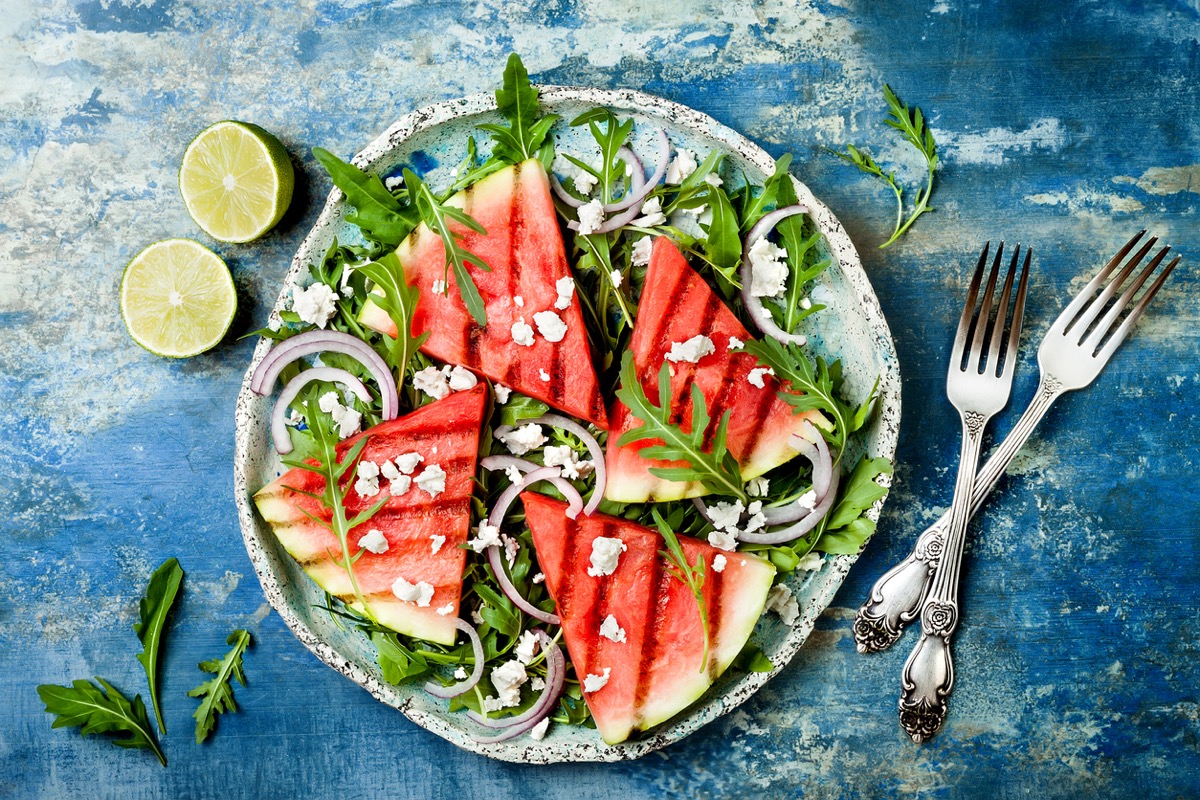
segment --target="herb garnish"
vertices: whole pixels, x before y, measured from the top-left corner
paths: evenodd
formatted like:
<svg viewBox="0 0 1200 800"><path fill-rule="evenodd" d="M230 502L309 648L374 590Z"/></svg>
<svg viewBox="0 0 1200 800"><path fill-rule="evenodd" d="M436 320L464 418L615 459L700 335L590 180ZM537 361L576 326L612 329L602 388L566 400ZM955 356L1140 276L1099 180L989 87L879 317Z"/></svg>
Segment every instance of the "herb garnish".
<svg viewBox="0 0 1200 800"><path fill-rule="evenodd" d="M857 554L875 531L876 523L865 516L865 512L880 498L887 494L888 489L876 481L878 477L892 475L892 467L888 459L882 457L873 459L864 457L859 462L843 488L837 504L822 522L821 533L813 548L832 554Z"/></svg>
<svg viewBox="0 0 1200 800"><path fill-rule="evenodd" d="M557 119L557 115L538 116L538 90L531 85L527 72L519 56L513 52L509 57L503 76L503 88L496 90L497 108L509 123L509 127L483 123L480 128L491 133L493 141L493 157L509 164L515 164L533 157L541 157L541 151L551 128ZM548 145L552 153L553 142Z"/></svg>
<svg viewBox="0 0 1200 800"><path fill-rule="evenodd" d="M201 697L201 703L193 715L197 721L195 733L197 743L201 743L210 735L216 722L217 715L238 710L233 693L232 682L235 678L244 688L246 684L242 661L244 653L251 642L251 635L246 630L234 630L225 641L233 648L222 658L205 661L198 665L201 670L216 676L188 692L188 697Z"/></svg>
<svg viewBox="0 0 1200 800"><path fill-rule="evenodd" d="M386 359L402 381L406 373L409 360L430 335L427 331L416 337L412 337L412 322L419 299L419 290L405 281L403 267L394 251L356 269L372 281L384 293L371 295L372 301L388 313L397 328L396 339L382 334L386 350Z"/></svg>
<svg viewBox="0 0 1200 800"><path fill-rule="evenodd" d="M358 226L369 239L385 245L396 246L406 238L421 220L413 206L404 204L388 189L377 175L365 172L355 165L343 161L329 151L315 146L311 152L326 170L333 182L346 196L347 202L355 208L357 214L347 217L347 221Z"/></svg>
<svg viewBox="0 0 1200 800"><path fill-rule="evenodd" d="M153 735L145 706L139 694L131 702L103 678L95 677L100 687L86 680L80 679L73 682L72 686L46 684L36 687L48 713L58 715L51 727L80 727L82 736L99 733L114 734L113 743L120 747L150 749L165 767L167 762Z"/></svg>
<svg viewBox="0 0 1200 800"><path fill-rule="evenodd" d="M903 139L919 151L926 161L927 176L924 188L918 191L915 202L906 221L904 218L903 188L896 180L893 171L885 172L869 154L847 143L845 152L831 151L834 155L855 166L861 171L884 181L895 193L897 205L897 214L893 233L887 241L880 245L881 249L889 246L902 236L919 216L934 209L928 205L933 188L934 174L938 164L938 158L935 141L920 108L915 106L911 108L900 100L886 83L882 91L888 107L889 118L885 119L885 124L899 131Z"/></svg>
<svg viewBox="0 0 1200 800"><path fill-rule="evenodd" d="M143 646L143 652L136 656L146 672L149 693L160 733L165 735L166 731L160 707L157 674L158 663L162 647L161 641L168 615L177 596L184 574L177 559L171 557L153 573L145 594L139 604L140 621L132 625Z"/></svg>
<svg viewBox="0 0 1200 800"><path fill-rule="evenodd" d="M709 660L710 635L708 615L703 590L707 567L703 553L697 553L695 564L689 564L674 530L663 518L657 508L651 508L654 522L667 544L667 551L659 552L670 564L667 569L668 573L686 586L694 597L702 625L704 644L699 671L704 672Z"/></svg>

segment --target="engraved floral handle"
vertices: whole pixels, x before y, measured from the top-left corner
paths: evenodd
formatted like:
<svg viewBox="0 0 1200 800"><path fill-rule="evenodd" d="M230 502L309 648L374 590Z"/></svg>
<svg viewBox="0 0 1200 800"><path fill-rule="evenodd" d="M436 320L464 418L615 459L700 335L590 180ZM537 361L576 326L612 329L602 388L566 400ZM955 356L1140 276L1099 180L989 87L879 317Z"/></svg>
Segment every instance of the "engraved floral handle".
<svg viewBox="0 0 1200 800"><path fill-rule="evenodd" d="M859 610L852 626L859 653L879 652L886 649L899 639L904 627L917 617L933 576L939 567L947 537L950 515L948 511L919 536L913 550L906 558L883 575L874 585L868 599ZM969 517L973 517L1052 405L1065 391L1060 381L1043 370L1037 392L1016 424L975 477L970 495Z"/></svg>

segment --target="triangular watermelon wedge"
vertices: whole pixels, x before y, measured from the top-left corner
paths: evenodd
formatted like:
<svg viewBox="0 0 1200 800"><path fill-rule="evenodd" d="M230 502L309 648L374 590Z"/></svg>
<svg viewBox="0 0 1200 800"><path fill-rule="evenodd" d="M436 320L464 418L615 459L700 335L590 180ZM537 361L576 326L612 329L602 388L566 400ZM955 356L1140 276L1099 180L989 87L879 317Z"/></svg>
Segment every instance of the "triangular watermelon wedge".
<svg viewBox="0 0 1200 800"><path fill-rule="evenodd" d="M751 554L723 552L691 537L678 537L689 564L702 556L707 567L703 595L709 618L711 641L707 663L703 663L703 630L696 601L688 587L668 572L666 559L658 552L666 547L659 533L623 519L602 514L567 519L564 502L531 492L522 493L527 522L549 593L555 600L570 658L581 683L590 675L608 674L607 684L583 695L605 741L611 745L626 740L634 730L646 730L674 716L701 697L742 650L763 610L776 570L769 562ZM597 537L618 538L626 546L612 575L594 577L589 574L593 542ZM599 633L610 613L624 632L624 641L613 641ZM714 560L725 559L722 571L713 570Z"/></svg>
<svg viewBox="0 0 1200 800"><path fill-rule="evenodd" d="M788 443L789 435L800 431L809 418L821 426L827 424L818 410L798 414L777 396L779 383L771 374L755 373L761 387L751 383L751 371L761 367L756 358L731 345L731 338L746 342L752 336L689 264L669 237L660 237L654 243L629 348L646 395L657 402L659 371L673 345L703 334L711 339L716 351L701 358L698 363L681 362L672 364L672 419L690 431L692 384L702 389L711 421L705 439L707 448L724 413L731 411L726 446L739 463L743 478L749 481L798 455ZM650 467L687 466L681 462L645 459L638 451L659 442L652 439L617 447L621 434L642 424L619 399L609 410L606 499L618 502L663 501L702 496L708 492L700 483L677 482L656 477L649 472Z"/></svg>
<svg viewBox="0 0 1200 800"><path fill-rule="evenodd" d="M372 615L383 624L401 633L443 644L454 644L466 551L460 547L469 536L470 508L480 432L488 396L481 384L472 390L456 393L400 418L385 422L338 444L339 461L360 438L369 437L359 460L380 463L410 453L419 453L423 459L412 472L413 479L433 464L445 471L445 490L433 496L415 482L400 496L390 496L388 479L380 478L379 494L364 498L352 487L346 501L347 518L387 497L387 502L370 520L349 532L351 557L360 553L359 540L372 529L380 531L389 543L385 553L363 551L354 563L354 572ZM328 522L332 515L319 501L291 490L322 493L325 481L316 474L295 467L254 494L255 504L286 550L322 589L351 605L357 607L347 574L340 564L341 548L332 531L310 519L308 513ZM426 606L399 599L391 589L398 577L416 585L424 581L435 588Z"/></svg>
<svg viewBox="0 0 1200 800"><path fill-rule="evenodd" d="M409 284L416 286L421 294L413 320L413 335L431 334L420 350L443 362L464 366L520 392L604 428L608 422L594 369L579 301L573 294L565 309L556 308L558 280L571 276L545 170L535 159L495 172L450 198L447 203L463 209L486 229L485 235L454 225L464 248L482 258L491 268L490 272L467 266L485 303L487 325L481 328L466 310L451 270L446 293L434 293L433 285L447 277L443 240L422 223L396 250ZM380 307L368 299L359 320L373 329L396 336L395 323ZM539 332L533 315L546 312L557 314L566 325L565 337L552 343ZM534 330L533 344L527 347L514 340L513 325L521 320Z"/></svg>

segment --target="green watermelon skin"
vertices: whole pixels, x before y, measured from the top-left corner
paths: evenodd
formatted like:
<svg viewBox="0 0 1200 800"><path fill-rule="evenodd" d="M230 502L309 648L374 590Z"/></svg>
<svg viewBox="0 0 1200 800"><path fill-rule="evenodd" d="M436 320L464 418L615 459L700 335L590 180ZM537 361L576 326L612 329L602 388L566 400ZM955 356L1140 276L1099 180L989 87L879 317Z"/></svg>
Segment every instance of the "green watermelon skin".
<svg viewBox="0 0 1200 800"><path fill-rule="evenodd" d="M472 319L458 292L452 270L447 276L443 241L422 223L395 252L404 268L406 281L420 289L420 297L413 321L413 335L430 334L421 351L444 362L463 366L602 428L607 426L606 410L599 389L578 299L573 297L565 310L555 309L558 279L571 276L545 170L534 159L491 174L454 196L447 202L464 210L486 229L485 235L457 227L464 248L482 258L492 269L488 272L468 266L485 304L488 325L481 327ZM538 334L533 314L552 310L564 320L568 331L561 342L553 343ZM366 325L395 337L395 323L369 299L359 319ZM513 339L512 325L521 318L535 330L533 346L518 345ZM434 281L446 279L449 287L445 295L431 291Z"/></svg>
<svg viewBox="0 0 1200 800"><path fill-rule="evenodd" d="M347 518L387 497L387 503L368 521L349 532L351 557L361 552L357 541L371 529L378 529L388 539L389 549L381 554L362 552L354 564L354 572L371 614L382 624L404 634L443 644L454 644L466 551L461 547L469 536L470 510L480 431L487 403L486 387L480 385L468 391L456 393L400 418L385 422L338 444L339 461L360 438L370 437L360 458L378 463L414 451L425 458L414 471L413 478L429 465L438 463L446 473L446 489L434 498L414 484L403 496L390 497L387 480L381 478L379 495L363 499L352 487L346 498ZM255 493L255 504L285 549L321 588L359 610L346 572L340 564L341 548L333 531L313 521L305 512L328 522L332 514L318 501L292 490L322 493L325 481L315 474L295 467ZM427 608L397 598L390 587L399 576L412 583L429 582L436 590ZM432 535L446 536L437 553L433 553ZM453 609L445 615L436 612L449 604Z"/></svg>
<svg viewBox="0 0 1200 800"><path fill-rule="evenodd" d="M548 590L555 600L567 648L578 679L610 669L609 682L597 691L583 694L604 741L612 745L626 740L635 730L646 730L667 720L697 701L729 666L747 642L764 607L776 570L768 561L749 554L722 552L702 541L682 536L678 538L690 564L702 557L707 567L703 596L710 622L711 643L707 662L703 662L703 629L695 599L687 587L668 572L666 559L658 552L666 547L659 533L629 521L602 514L566 519L564 502L528 491L522 494L527 522ZM612 576L588 576L592 542L598 537L619 538L627 546ZM626 642L613 642L599 634L600 626L610 613L626 632ZM710 569L716 555L723 555L727 562L722 573Z"/></svg>
<svg viewBox="0 0 1200 800"><path fill-rule="evenodd" d="M711 420L705 434L707 448L722 416L730 410L727 447L740 464L743 479L752 479L795 457L797 453L788 443L789 435L800 431L807 419L824 426L828 424L818 410L795 415L793 408L778 398L779 382L769 374L763 376L764 388L753 386L748 379L752 370L761 366L753 355L730 349L731 336L746 343L752 336L698 274L689 265L674 243L663 235L654 244L629 348L646 394L657 404L659 371L673 342L682 342L701 334L710 337L716 350L695 364L684 362L672 364L672 420L691 430L691 385L701 388ZM607 479L605 498L617 502L667 501L702 496L708 492L701 484L672 481L655 477L648 471L651 467L687 466L683 463L642 458L639 450L660 442L653 439L617 447L620 436L642 423L617 399L609 409L609 432L606 455Z"/></svg>

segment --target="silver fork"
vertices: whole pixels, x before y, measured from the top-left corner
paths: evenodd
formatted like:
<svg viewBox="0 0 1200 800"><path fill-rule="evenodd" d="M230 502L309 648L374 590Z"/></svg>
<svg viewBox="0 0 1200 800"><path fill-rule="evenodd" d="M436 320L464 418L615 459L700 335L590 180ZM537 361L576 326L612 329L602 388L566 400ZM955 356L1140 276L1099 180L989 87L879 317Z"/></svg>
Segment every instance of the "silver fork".
<svg viewBox="0 0 1200 800"><path fill-rule="evenodd" d="M1088 337L1089 327L1157 242L1153 236L1121 267L1122 263L1145 234L1144 229L1129 240L1062 312L1046 334L1038 353L1041 376L1039 386L1026 411L976 476L971 494L970 515L974 515L1053 403L1066 392L1086 387L1094 380L1129 333L1180 259L1176 258L1167 265L1135 305L1132 298L1161 263L1171 248L1163 247L1142 270ZM919 536L911 554L880 578L856 616L853 629L859 652L879 652L889 647L900 637L903 627L915 618L942 556L950 517L949 511ZM1095 332L1112 331L1104 346L1097 352L1095 346L1103 336ZM1124 320L1119 320L1120 312L1130 309Z"/></svg>
<svg viewBox="0 0 1200 800"><path fill-rule="evenodd" d="M924 741L939 729L947 711L947 698L953 687L954 674L950 644L958 619L958 576L983 432L989 419L1006 405L1010 394L1022 324L1031 251L1026 251L1015 301L1009 309L1021 248L1015 247L992 322L990 318L1004 247L1003 242L997 249L981 304L976 305L988 255L988 245L983 250L973 278L953 346L947 380L947 396L959 412L962 423L962 443L958 473L950 513L949 530L941 567L934 575L932 587L921 608L922 637L904 666L899 711L901 724L916 742ZM1001 343L1007 345L1001 360Z"/></svg>

